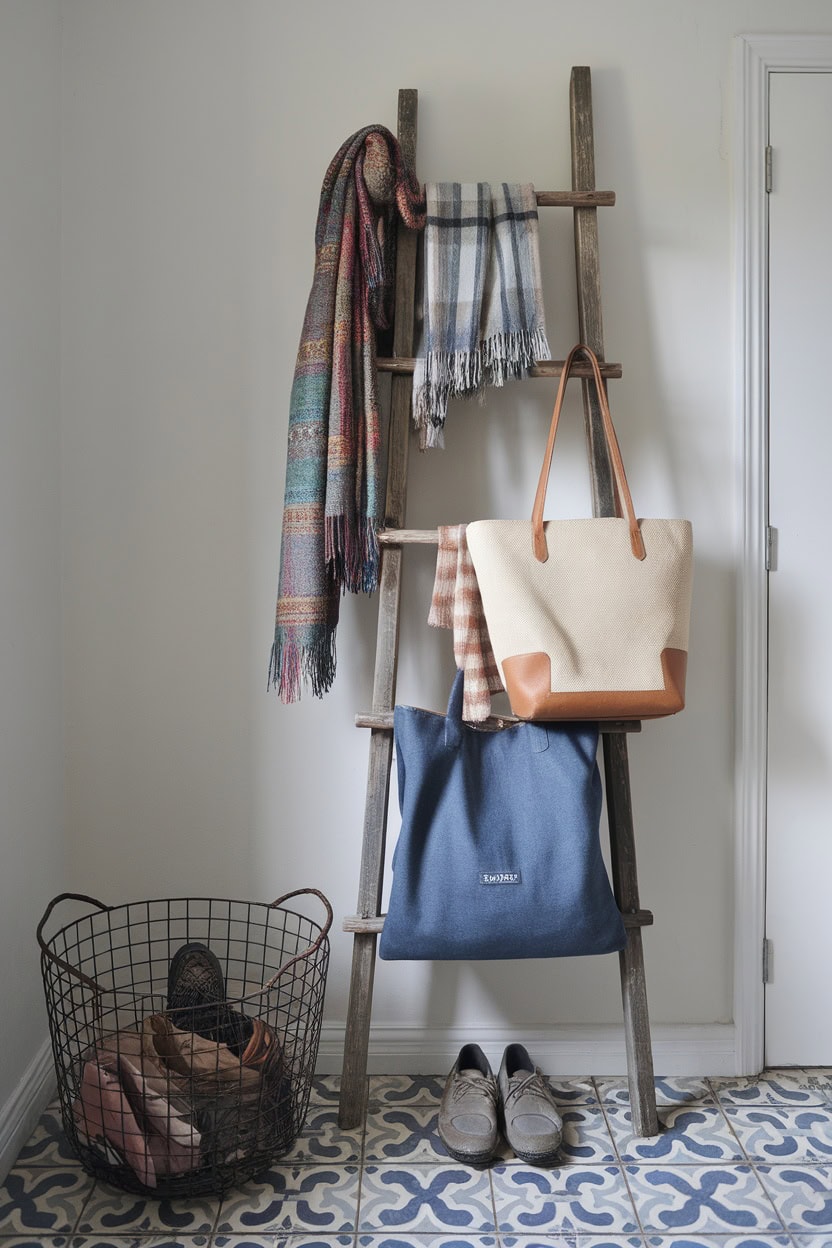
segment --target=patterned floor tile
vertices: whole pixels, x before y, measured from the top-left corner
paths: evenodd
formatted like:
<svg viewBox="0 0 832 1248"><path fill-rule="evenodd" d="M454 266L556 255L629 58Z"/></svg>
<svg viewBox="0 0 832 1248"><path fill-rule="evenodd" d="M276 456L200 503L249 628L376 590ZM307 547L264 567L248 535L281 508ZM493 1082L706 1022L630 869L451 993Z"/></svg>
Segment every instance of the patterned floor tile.
<svg viewBox="0 0 832 1248"><path fill-rule="evenodd" d="M71 1149L63 1128L59 1106L57 1103L48 1107L41 1117L32 1135L18 1156L16 1165L34 1167L46 1166L53 1168L65 1165L78 1166L78 1161Z"/></svg>
<svg viewBox="0 0 832 1248"><path fill-rule="evenodd" d="M587 1235L580 1233L568 1233L563 1235L554 1235L550 1237L536 1236L521 1236L501 1235L500 1240L502 1248L645 1248L645 1242L640 1235L624 1236L605 1236Z"/></svg>
<svg viewBox="0 0 832 1248"><path fill-rule="evenodd" d="M498 1241L495 1235L464 1235L442 1236L403 1234L394 1233L386 1235L359 1234L357 1238L357 1248L498 1248Z"/></svg>
<svg viewBox="0 0 832 1248"><path fill-rule="evenodd" d="M6 1234L38 1232L45 1236L73 1231L94 1185L94 1180L78 1168L60 1167L52 1169L19 1166L10 1172L0 1190L0 1226Z"/></svg>
<svg viewBox="0 0 832 1248"><path fill-rule="evenodd" d="M583 1233L624 1235L637 1234L638 1227L631 1199L620 1168L616 1166L560 1167L550 1170L510 1166L496 1166L492 1171L495 1205L499 1230L517 1235L521 1233L558 1235Z"/></svg>
<svg viewBox="0 0 832 1248"><path fill-rule="evenodd" d="M670 1108L662 1106L659 1111L660 1135L650 1137L633 1136L631 1114L629 1110L611 1108L606 1112L621 1161L660 1161L666 1164L681 1164L715 1162L742 1162L745 1157L721 1110L707 1106L684 1108Z"/></svg>
<svg viewBox="0 0 832 1248"><path fill-rule="evenodd" d="M206 1248L210 1241L208 1235L188 1236L182 1237L178 1235L152 1236L105 1236L75 1237L72 1241L72 1248ZM7 1248L7 1244L3 1243L3 1248Z"/></svg>
<svg viewBox="0 0 832 1248"><path fill-rule="evenodd" d="M698 1234L677 1236L662 1236L648 1235L645 1241L646 1248L791 1248L791 1239L785 1235L759 1235L751 1233L747 1235L735 1236L715 1236Z"/></svg>
<svg viewBox="0 0 832 1248"><path fill-rule="evenodd" d="M782 1233L783 1228L759 1180L750 1166L703 1166L665 1167L626 1165L625 1172L642 1225L646 1232L689 1232L726 1235L733 1232Z"/></svg>
<svg viewBox="0 0 832 1248"><path fill-rule="evenodd" d="M5 1227L0 1227L0 1243L3 1248L67 1248L71 1241L68 1236L48 1237L34 1236L16 1237L5 1237Z"/></svg>
<svg viewBox="0 0 832 1248"><path fill-rule="evenodd" d="M313 1078L310 1090L310 1105L324 1104L337 1106L339 1102L341 1077L337 1075L328 1075L324 1076L317 1076Z"/></svg>
<svg viewBox="0 0 832 1248"><path fill-rule="evenodd" d="M189 1237L211 1234L220 1208L220 1199L208 1196L174 1200L156 1199L117 1190L103 1183L98 1183L77 1226L77 1234L84 1236L114 1235L124 1237L156 1233Z"/></svg>
<svg viewBox="0 0 832 1248"><path fill-rule="evenodd" d="M441 1099L445 1082L445 1076L371 1076L369 1083L369 1105L383 1104L396 1105L437 1105Z"/></svg>
<svg viewBox="0 0 832 1248"><path fill-rule="evenodd" d="M832 1168L825 1166L771 1166L761 1165L757 1169L761 1182L770 1195L787 1229L805 1234L826 1235L832 1240Z"/></svg>
<svg viewBox="0 0 832 1248"><path fill-rule="evenodd" d="M759 1076L747 1078L710 1077L709 1082L721 1102L726 1104L747 1105L790 1105L797 1106L815 1104L832 1103L832 1070L788 1068L767 1070Z"/></svg>
<svg viewBox="0 0 832 1248"><path fill-rule="evenodd" d="M599 1099L593 1079L587 1077L581 1077L567 1078L544 1075L545 1080L557 1104L561 1106L597 1105Z"/></svg>
<svg viewBox="0 0 832 1248"><path fill-rule="evenodd" d="M211 1240L212 1248L352 1248L355 1237L351 1234L333 1236L269 1234L240 1235L232 1234L218 1234Z"/></svg>
<svg viewBox="0 0 832 1248"><path fill-rule="evenodd" d="M364 1145L364 1162L403 1162L448 1164L448 1153L438 1135L438 1110L436 1106L418 1106L414 1105L398 1108L387 1107L374 1109L368 1116Z"/></svg>
<svg viewBox="0 0 832 1248"><path fill-rule="evenodd" d="M292 1231L333 1237L354 1230L359 1186L359 1167L347 1166L313 1166L277 1167L271 1170L258 1181L245 1184L225 1197L217 1225L217 1234L239 1234L256 1231L260 1234L276 1231Z"/></svg>
<svg viewBox="0 0 832 1248"><path fill-rule="evenodd" d="M486 1232L495 1230L489 1174L458 1165L450 1166L411 1165L406 1168L392 1165L366 1165L363 1173L359 1222L359 1231L408 1232L418 1234L461 1232Z"/></svg>
<svg viewBox="0 0 832 1248"><path fill-rule="evenodd" d="M361 1127L348 1131L343 1131L338 1127L338 1110L311 1104L303 1128L291 1150L280 1158L280 1166L302 1162L339 1165L359 1162L361 1158L363 1131Z"/></svg>
<svg viewBox="0 0 832 1248"><path fill-rule="evenodd" d="M757 1109L736 1109L726 1105L725 1113L749 1158L774 1163L832 1162L832 1106L814 1106L803 1109L796 1109L773 1106Z"/></svg>
<svg viewBox="0 0 832 1248"><path fill-rule="evenodd" d="M818 1235L793 1235L792 1241L795 1248L832 1248L832 1236L825 1234Z"/></svg>
<svg viewBox="0 0 832 1248"><path fill-rule="evenodd" d="M562 1139L560 1149L559 1164L598 1164L615 1162L616 1158L612 1140L603 1111L599 1108L580 1108L562 1109Z"/></svg>
<svg viewBox="0 0 832 1248"><path fill-rule="evenodd" d="M680 1106L692 1104L715 1104L715 1098L707 1080L703 1077L656 1077L655 1082L656 1099L657 1105ZM626 1077L614 1078L605 1077L594 1079L601 1100L605 1104L630 1107L629 1086Z"/></svg>

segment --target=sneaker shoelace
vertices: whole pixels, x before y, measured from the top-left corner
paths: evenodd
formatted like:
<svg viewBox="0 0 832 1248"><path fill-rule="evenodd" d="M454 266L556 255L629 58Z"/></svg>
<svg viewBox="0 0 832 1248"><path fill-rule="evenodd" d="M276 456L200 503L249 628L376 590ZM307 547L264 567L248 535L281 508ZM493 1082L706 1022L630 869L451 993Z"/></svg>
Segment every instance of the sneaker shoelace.
<svg viewBox="0 0 832 1248"><path fill-rule="evenodd" d="M511 1084L505 1098L506 1107L513 1100L527 1092L544 1100L551 1109L552 1103L552 1098L544 1082L540 1069L536 1069L518 1082ZM513 1079L518 1078L514 1075Z"/></svg>
<svg viewBox="0 0 832 1248"><path fill-rule="evenodd" d="M484 1096L496 1107L497 1101L497 1089L495 1081L484 1076L467 1075L460 1072L453 1086L452 1098L454 1103L462 1099L469 1094L473 1094L480 1098Z"/></svg>

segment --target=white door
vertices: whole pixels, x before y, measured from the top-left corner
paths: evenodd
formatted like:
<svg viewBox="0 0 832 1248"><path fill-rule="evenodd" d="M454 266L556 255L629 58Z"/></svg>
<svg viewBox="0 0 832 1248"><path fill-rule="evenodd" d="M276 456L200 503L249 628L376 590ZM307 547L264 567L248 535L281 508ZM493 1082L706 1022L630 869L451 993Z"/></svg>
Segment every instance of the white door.
<svg viewBox="0 0 832 1248"><path fill-rule="evenodd" d="M832 1065L832 409L829 368L832 361L832 73L783 71L770 76L770 142L772 150L772 186L769 202L770 287L769 517L777 535L776 567L769 576L769 708L766 927L772 954L765 1003L766 1065Z"/></svg>

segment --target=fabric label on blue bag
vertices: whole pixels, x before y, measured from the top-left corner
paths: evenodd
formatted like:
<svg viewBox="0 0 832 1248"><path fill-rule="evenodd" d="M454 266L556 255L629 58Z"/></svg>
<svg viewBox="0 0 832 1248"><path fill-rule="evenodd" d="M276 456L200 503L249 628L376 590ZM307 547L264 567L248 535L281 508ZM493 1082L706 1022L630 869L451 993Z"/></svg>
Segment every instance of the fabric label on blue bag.
<svg viewBox="0 0 832 1248"><path fill-rule="evenodd" d="M521 884L522 880L521 872L517 871L505 871L487 872L479 872L479 884L485 885Z"/></svg>

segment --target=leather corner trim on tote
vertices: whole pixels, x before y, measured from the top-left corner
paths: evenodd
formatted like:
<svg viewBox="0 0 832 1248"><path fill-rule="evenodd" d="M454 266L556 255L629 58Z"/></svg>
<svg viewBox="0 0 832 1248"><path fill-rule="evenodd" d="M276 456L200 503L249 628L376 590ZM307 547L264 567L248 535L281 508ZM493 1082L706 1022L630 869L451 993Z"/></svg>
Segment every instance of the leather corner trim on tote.
<svg viewBox="0 0 832 1248"><path fill-rule="evenodd" d="M521 719L597 720L648 719L677 713L684 708L687 659L687 651L667 647L660 654L665 687L653 690L591 691L566 692L552 691L551 660L544 652L510 656L503 661L503 673L513 712Z"/></svg>

